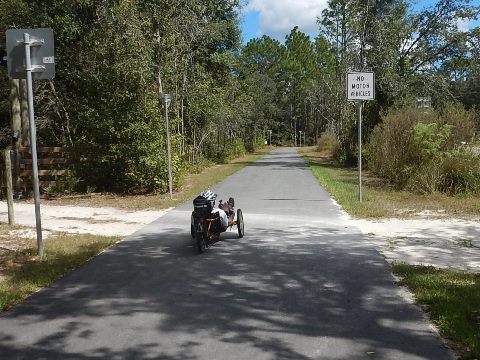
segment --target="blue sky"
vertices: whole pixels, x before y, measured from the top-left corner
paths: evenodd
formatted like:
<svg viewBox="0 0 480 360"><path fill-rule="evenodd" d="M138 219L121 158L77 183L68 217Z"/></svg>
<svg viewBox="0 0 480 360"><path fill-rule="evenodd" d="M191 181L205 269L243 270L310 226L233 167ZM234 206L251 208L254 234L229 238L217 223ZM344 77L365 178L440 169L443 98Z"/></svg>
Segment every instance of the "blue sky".
<svg viewBox="0 0 480 360"><path fill-rule="evenodd" d="M314 37L317 32L316 18L321 15L322 10L327 6L327 0L245 0L242 15L242 24L243 40L245 44L250 38L260 37L265 34L283 42L286 36L294 26L299 26L300 30ZM435 3L435 0L414 0L416 9L427 7ZM479 26L480 23L477 21L469 24L463 23L459 25L465 27ZM472 4L480 5L480 0L473 0Z"/></svg>
<svg viewBox="0 0 480 360"><path fill-rule="evenodd" d="M321 15L322 10L327 6L327 0L247 0L244 2L242 27L244 42L255 37L260 37L265 34L282 41L294 26L299 26L300 30L313 36L317 33L316 17Z"/></svg>

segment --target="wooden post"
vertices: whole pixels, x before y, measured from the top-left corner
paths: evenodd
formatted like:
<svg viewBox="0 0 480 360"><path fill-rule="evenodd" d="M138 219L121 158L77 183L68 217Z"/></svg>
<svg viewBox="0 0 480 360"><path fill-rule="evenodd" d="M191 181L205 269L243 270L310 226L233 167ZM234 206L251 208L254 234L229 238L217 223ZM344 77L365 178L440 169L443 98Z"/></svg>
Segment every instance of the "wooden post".
<svg viewBox="0 0 480 360"><path fill-rule="evenodd" d="M20 109L21 121L20 136L18 146L22 146L26 147L30 146L30 134L29 119L28 96L26 80L21 78L19 87Z"/></svg>
<svg viewBox="0 0 480 360"><path fill-rule="evenodd" d="M3 151L4 162L5 164L5 179L7 190L7 197L8 215L8 219L9 225L13 225L15 223L14 219L13 198L12 174L10 152L11 151L7 149Z"/></svg>

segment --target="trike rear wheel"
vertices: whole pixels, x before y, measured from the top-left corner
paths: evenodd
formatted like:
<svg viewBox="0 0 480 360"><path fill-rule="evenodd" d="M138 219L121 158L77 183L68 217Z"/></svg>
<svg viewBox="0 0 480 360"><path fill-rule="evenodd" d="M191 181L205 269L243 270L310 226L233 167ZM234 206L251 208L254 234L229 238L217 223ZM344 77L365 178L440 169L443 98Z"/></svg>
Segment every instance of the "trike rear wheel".
<svg viewBox="0 0 480 360"><path fill-rule="evenodd" d="M196 232L194 222L194 217L192 213L191 218L191 236L194 240L196 236Z"/></svg>
<svg viewBox="0 0 480 360"><path fill-rule="evenodd" d="M238 209L237 212L237 219L236 221L239 238L243 238L244 234L244 224L243 215L241 209Z"/></svg>
<svg viewBox="0 0 480 360"><path fill-rule="evenodd" d="M200 253L204 253L206 251L207 245L207 240L204 234L200 232L197 232L195 237L196 239L197 246Z"/></svg>

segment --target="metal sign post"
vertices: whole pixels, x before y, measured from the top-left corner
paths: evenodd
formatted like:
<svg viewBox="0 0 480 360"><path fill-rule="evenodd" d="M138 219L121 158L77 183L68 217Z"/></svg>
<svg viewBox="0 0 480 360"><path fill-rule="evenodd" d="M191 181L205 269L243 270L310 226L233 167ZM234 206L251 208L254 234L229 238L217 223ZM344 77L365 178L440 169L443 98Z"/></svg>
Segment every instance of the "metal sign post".
<svg viewBox="0 0 480 360"><path fill-rule="evenodd" d="M359 201L362 202L362 147L362 115L363 101L361 100L357 102L358 122L358 171L359 193Z"/></svg>
<svg viewBox="0 0 480 360"><path fill-rule="evenodd" d="M361 203L363 199L362 192L362 118L363 102L366 100L374 100L375 96L375 87L374 72L347 72L347 97L348 101L355 101L357 105L358 123L358 166L359 200Z"/></svg>
<svg viewBox="0 0 480 360"><path fill-rule="evenodd" d="M24 33L25 59L25 66L28 98L29 120L30 133L31 147L34 191L35 212L36 220L37 238L38 252L40 256L44 256L44 246L42 236L40 205L39 180L38 177L38 164L36 146L36 128L34 118L33 88L32 79L32 68L30 54L30 36L28 33Z"/></svg>
<svg viewBox="0 0 480 360"><path fill-rule="evenodd" d="M172 168L171 149L170 134L169 125L168 112L168 108L171 102L172 98L173 97L169 94L164 94L162 97L164 107L164 111L166 127L167 148L168 164L169 191L171 199L172 197L173 199Z"/></svg>
<svg viewBox="0 0 480 360"><path fill-rule="evenodd" d="M40 205L40 198L38 172L38 166L36 138L36 130L34 114L33 79L53 79L55 72L54 56L53 29L42 28L40 29L11 29L6 31L7 49L7 64L9 77L13 79L26 79L29 115L29 120L32 162L36 225L38 252L39 256L44 256L44 246L42 236Z"/></svg>

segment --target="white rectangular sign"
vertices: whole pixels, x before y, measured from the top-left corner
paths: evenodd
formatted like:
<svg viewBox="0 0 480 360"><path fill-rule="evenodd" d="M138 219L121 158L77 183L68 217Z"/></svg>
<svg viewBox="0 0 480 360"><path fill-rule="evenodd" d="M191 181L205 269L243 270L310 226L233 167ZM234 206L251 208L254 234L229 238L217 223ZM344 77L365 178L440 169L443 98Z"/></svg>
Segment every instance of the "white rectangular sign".
<svg viewBox="0 0 480 360"><path fill-rule="evenodd" d="M375 96L375 81L373 72L347 72L347 98L349 101L368 100L374 100Z"/></svg>

